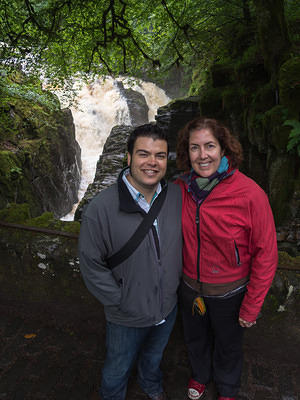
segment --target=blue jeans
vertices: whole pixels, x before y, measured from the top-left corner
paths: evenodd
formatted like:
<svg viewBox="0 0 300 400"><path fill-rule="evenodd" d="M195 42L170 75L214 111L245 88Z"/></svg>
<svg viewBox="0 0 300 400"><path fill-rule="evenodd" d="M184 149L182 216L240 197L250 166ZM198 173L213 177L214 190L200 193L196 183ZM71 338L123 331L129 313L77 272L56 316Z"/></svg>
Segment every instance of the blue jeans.
<svg viewBox="0 0 300 400"><path fill-rule="evenodd" d="M102 377L101 386L99 391L101 400L124 400L126 396L127 384L131 369L137 359L138 381L144 392L150 397L158 394L163 391L162 384L162 373L160 369L160 364L164 350L167 344L176 319L177 309L177 305L168 316L163 324L143 328L127 327L108 322L106 326L106 357L102 373Z"/></svg>

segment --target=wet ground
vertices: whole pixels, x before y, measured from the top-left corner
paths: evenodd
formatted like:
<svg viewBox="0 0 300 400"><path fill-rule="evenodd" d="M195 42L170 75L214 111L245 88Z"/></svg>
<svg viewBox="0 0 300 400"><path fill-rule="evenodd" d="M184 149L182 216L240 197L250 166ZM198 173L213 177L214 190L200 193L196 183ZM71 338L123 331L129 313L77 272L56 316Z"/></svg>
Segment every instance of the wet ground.
<svg viewBox="0 0 300 400"><path fill-rule="evenodd" d="M97 303L83 304L80 299L69 301L59 299L54 303L41 303L17 302L0 296L0 400L33 400L37 399L58 400L84 400L95 399L94 392L100 379L104 356L104 344L105 334L102 308ZM247 330L245 340L245 358L241 391L238 400L300 400L300 318L297 307L284 315L260 319L255 327ZM186 384L189 378L189 366L183 340L180 319L178 319L163 359L162 367L165 378L165 389L171 400L185 400ZM133 373L128 389L127 400L146 400L146 396L141 391L137 384ZM212 385L205 399L215 400L214 388Z"/></svg>

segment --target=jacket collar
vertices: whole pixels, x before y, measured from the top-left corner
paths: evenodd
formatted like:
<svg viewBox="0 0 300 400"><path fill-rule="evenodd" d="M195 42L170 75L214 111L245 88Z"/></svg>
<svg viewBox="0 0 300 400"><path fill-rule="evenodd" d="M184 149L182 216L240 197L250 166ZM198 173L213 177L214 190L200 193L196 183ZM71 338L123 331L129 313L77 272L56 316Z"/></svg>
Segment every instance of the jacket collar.
<svg viewBox="0 0 300 400"><path fill-rule="evenodd" d="M134 200L127 187L122 178L124 171L128 169L130 167L126 167L124 168L123 168L119 175L117 183L118 184L119 202L120 206L120 210L129 213L134 213L139 212L145 214L145 211L140 207L138 205ZM163 192L164 189L167 185L166 181L163 179L160 181Z"/></svg>

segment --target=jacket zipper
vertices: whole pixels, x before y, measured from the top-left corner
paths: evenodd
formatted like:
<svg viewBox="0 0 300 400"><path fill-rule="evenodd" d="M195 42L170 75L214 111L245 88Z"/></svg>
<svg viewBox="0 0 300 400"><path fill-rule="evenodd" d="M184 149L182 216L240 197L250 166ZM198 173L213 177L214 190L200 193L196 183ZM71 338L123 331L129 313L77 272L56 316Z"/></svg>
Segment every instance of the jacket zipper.
<svg viewBox="0 0 300 400"><path fill-rule="evenodd" d="M196 221L197 237L197 281L199 284L200 280L200 221L199 214L200 204L197 204L196 213L196 218L195 223Z"/></svg>
<svg viewBox="0 0 300 400"><path fill-rule="evenodd" d="M155 246L158 260L160 263L160 247L158 235L156 228L153 224L152 226L151 229L152 230Z"/></svg>
<svg viewBox="0 0 300 400"><path fill-rule="evenodd" d="M155 247L158 261L158 264L161 265L160 254L160 247L158 234L155 226L153 225L152 224L151 230L152 230ZM163 298L161 280L161 268L158 268L159 280L159 292L160 300L159 298L160 308L160 312L161 316L159 319L159 321L156 321L156 323L161 322L163 319L163 307L161 299Z"/></svg>
<svg viewBox="0 0 300 400"><path fill-rule="evenodd" d="M235 253L237 264L237 265L241 265L241 262L238 248L235 240L234 239Z"/></svg>
<svg viewBox="0 0 300 400"><path fill-rule="evenodd" d="M197 282L200 283L200 221L199 212L200 206L202 203L196 205L196 219L195 219L197 230L197 247L198 245L197 254ZM234 171L233 171L225 178L227 178L232 175ZM210 195L214 188L210 191L210 192L205 199Z"/></svg>

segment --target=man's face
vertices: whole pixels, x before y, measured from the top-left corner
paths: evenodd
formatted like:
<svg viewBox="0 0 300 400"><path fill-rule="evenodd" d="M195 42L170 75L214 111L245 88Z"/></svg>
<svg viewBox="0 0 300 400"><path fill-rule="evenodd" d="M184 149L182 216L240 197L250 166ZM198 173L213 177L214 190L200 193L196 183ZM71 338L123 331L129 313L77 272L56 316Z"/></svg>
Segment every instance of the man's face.
<svg viewBox="0 0 300 400"><path fill-rule="evenodd" d="M167 167L167 153L168 149L166 140L158 139L154 140L150 137L145 137L141 136L136 139L132 153L133 154L128 154L128 164L130 167L130 175L128 175L128 179L133 186L146 197L147 193L152 192L154 193L159 182L165 175Z"/></svg>

